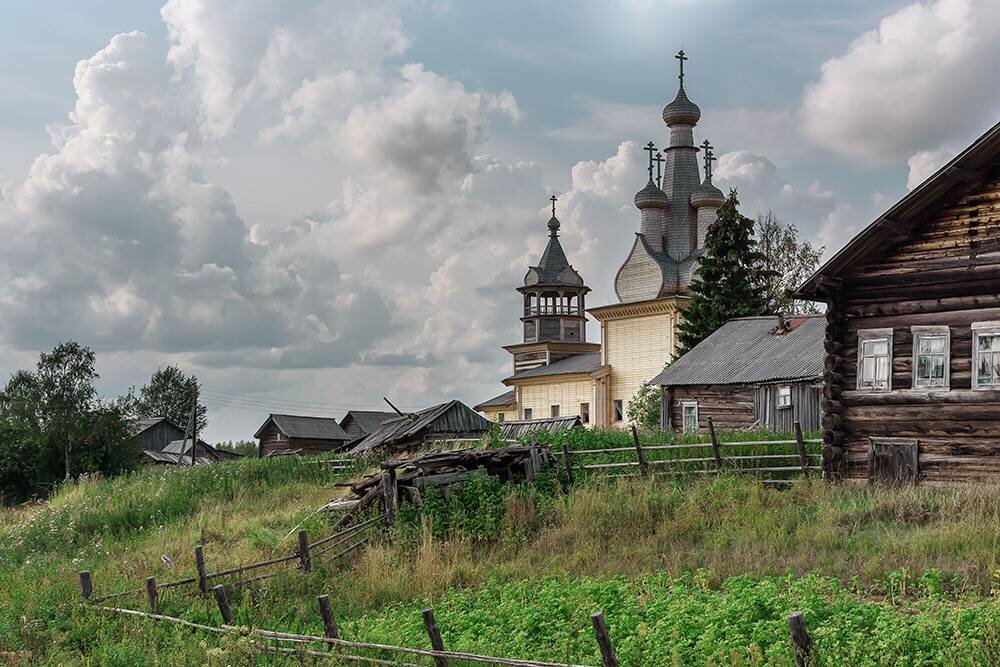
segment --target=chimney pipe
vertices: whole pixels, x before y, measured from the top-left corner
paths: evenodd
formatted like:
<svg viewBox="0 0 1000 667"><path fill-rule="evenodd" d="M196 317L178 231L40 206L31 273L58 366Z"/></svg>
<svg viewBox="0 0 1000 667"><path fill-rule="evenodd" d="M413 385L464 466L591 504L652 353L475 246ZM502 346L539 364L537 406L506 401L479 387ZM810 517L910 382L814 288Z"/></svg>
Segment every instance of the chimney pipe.
<svg viewBox="0 0 1000 667"><path fill-rule="evenodd" d="M782 313L777 313L777 325L776 334L781 335L788 332L789 328L785 318Z"/></svg>

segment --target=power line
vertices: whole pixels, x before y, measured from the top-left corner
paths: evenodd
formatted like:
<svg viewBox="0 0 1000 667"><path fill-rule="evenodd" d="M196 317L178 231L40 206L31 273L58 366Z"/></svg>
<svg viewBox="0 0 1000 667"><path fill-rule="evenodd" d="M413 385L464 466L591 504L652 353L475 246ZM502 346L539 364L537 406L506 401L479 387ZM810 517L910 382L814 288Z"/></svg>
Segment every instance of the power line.
<svg viewBox="0 0 1000 667"><path fill-rule="evenodd" d="M258 394L240 394L215 390L208 390L202 389L202 395L206 397L212 397L224 400L233 400L248 403L257 403L266 405L281 404L290 405L313 406L323 408L331 407L336 408L360 409L357 403L341 403L282 398L274 397ZM400 403L401 406L411 408L420 408L425 406L421 405Z"/></svg>

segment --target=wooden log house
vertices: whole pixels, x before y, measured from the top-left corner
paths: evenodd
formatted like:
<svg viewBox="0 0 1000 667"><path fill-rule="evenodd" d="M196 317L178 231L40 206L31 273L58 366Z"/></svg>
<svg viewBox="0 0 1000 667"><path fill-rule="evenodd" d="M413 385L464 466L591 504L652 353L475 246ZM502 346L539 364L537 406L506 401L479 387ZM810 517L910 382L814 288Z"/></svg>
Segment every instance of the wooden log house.
<svg viewBox="0 0 1000 667"><path fill-rule="evenodd" d="M999 123L862 231L798 290L799 296L827 302L823 404L824 470L829 477L896 483L924 480L931 482L1000 479L1000 127Z"/></svg>
<svg viewBox="0 0 1000 667"><path fill-rule="evenodd" d="M783 433L791 433L797 421L805 431L820 430L820 385L822 381L824 321L820 315L787 318L776 316L737 318L730 320L676 361L669 365L650 382L661 390L661 429L688 433L706 431L710 417L717 428L728 430L760 428Z"/></svg>
<svg viewBox="0 0 1000 667"><path fill-rule="evenodd" d="M342 449L349 443L350 438L334 418L276 414L271 414L253 436L259 440L259 457L287 455L315 455Z"/></svg>

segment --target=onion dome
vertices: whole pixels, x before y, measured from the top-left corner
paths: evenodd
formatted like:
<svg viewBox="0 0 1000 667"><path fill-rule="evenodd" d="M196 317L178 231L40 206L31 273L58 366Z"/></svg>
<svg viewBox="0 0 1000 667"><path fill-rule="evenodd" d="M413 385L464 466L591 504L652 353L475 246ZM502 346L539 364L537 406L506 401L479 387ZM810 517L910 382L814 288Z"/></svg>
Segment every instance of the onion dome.
<svg viewBox="0 0 1000 667"><path fill-rule="evenodd" d="M636 193L634 200L635 205L638 209L655 208L664 209L669 206L669 200L665 193L650 178L645 187Z"/></svg>
<svg viewBox="0 0 1000 667"><path fill-rule="evenodd" d="M725 197L721 190L712 184L711 180L707 179L690 195L690 203L694 208L711 207L718 208L722 206L725 201Z"/></svg>
<svg viewBox="0 0 1000 667"><path fill-rule="evenodd" d="M696 125L700 118L700 108L688 98L684 89L683 85L678 91L677 95L673 101L665 106L662 113L662 117L664 121L668 126L679 125Z"/></svg>
<svg viewBox="0 0 1000 667"><path fill-rule="evenodd" d="M547 227L550 232L550 236L556 236L561 225L560 221L553 215L547 223Z"/></svg>

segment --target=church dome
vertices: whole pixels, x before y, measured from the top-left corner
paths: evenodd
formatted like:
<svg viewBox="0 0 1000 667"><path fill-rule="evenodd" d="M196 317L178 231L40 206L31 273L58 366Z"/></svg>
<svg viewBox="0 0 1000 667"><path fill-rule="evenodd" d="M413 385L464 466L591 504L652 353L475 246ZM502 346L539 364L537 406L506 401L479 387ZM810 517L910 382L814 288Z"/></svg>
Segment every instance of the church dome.
<svg viewBox="0 0 1000 667"><path fill-rule="evenodd" d="M665 106L662 113L662 117L664 121L668 126L679 125L688 125L692 126L696 124L700 118L700 108L696 104L689 100L683 87L681 87L678 92L674 100Z"/></svg>
<svg viewBox="0 0 1000 667"><path fill-rule="evenodd" d="M663 209L669 207L669 200L664 192L650 179L644 188L637 192L634 198L635 205L638 209L655 208Z"/></svg>
<svg viewBox="0 0 1000 667"><path fill-rule="evenodd" d="M696 208L709 207L720 208L725 201L724 195L720 189L715 186L708 180L707 180L694 191L690 197L690 202L692 206Z"/></svg>
<svg viewBox="0 0 1000 667"><path fill-rule="evenodd" d="M552 232L557 232L560 228L560 223L558 219L553 215L550 219L547 224L547 228Z"/></svg>

